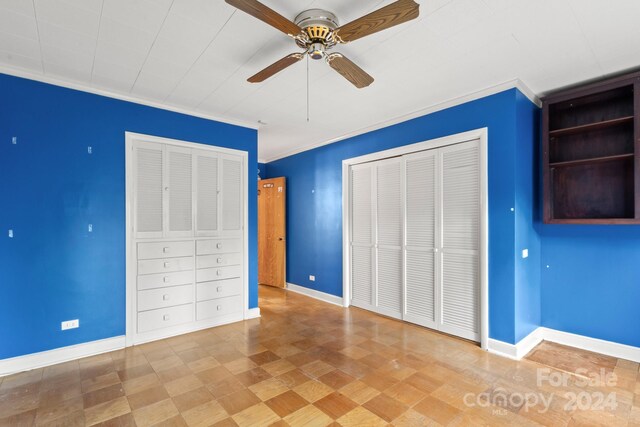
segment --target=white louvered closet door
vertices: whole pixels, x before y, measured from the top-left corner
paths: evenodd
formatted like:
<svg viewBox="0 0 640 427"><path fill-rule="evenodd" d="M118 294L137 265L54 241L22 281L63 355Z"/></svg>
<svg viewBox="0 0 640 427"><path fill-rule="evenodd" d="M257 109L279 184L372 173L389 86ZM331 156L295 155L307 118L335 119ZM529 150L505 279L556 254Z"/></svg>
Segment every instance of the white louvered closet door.
<svg viewBox="0 0 640 427"><path fill-rule="evenodd" d="M240 157L229 155L222 155L220 159L221 167L221 176L220 174L221 186L222 205L221 214L221 229L224 234L229 235L240 235L242 230L243 216L242 185L243 187L243 163Z"/></svg>
<svg viewBox="0 0 640 427"><path fill-rule="evenodd" d="M374 244L374 219L373 215L374 197L373 191L374 175L374 169L371 164L355 165L350 168L350 189L351 259L351 303L356 306L370 310L374 309L374 258L373 248Z"/></svg>
<svg viewBox="0 0 640 427"><path fill-rule="evenodd" d="M164 148L162 145L142 142L136 142L133 147L134 153L134 165L135 169L134 180L135 203L134 210L134 229L136 238L148 238L163 237L165 218L164 208L165 202L163 171Z"/></svg>
<svg viewBox="0 0 640 427"><path fill-rule="evenodd" d="M193 236L193 194L192 190L193 186L192 171L192 150L188 148L166 146L165 151L166 160L165 183L165 188L167 203L167 207L165 210L166 237L188 237Z"/></svg>
<svg viewBox="0 0 640 427"><path fill-rule="evenodd" d="M404 269L405 295L403 318L407 321L431 328L437 328L437 301L439 297L436 266L438 210L438 150L432 150L404 156L405 180L405 216L404 255L405 265Z"/></svg>
<svg viewBox="0 0 640 427"><path fill-rule="evenodd" d="M196 189L195 206L195 226L196 236L216 236L219 230L219 174L220 172L218 154L204 151L193 150L193 165L195 170L194 177L194 185Z"/></svg>
<svg viewBox="0 0 640 427"><path fill-rule="evenodd" d="M375 254L376 266L376 281L377 311L385 315L401 319L403 298L402 291L402 228L403 224L402 169L402 158L392 158L375 163L376 173L375 187L376 193L376 250Z"/></svg>
<svg viewBox="0 0 640 427"><path fill-rule="evenodd" d="M480 216L480 156L479 141L472 141L440 149L441 186L442 190L441 205L442 224L441 243L441 313L440 330L475 341L480 340L480 276L479 272Z"/></svg>

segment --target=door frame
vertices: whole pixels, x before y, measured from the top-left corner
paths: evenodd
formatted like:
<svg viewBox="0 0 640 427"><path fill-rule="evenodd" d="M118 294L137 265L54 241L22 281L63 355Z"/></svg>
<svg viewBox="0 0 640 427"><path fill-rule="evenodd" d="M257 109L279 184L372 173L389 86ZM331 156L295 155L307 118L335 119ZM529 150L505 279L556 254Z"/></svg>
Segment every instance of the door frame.
<svg viewBox="0 0 640 427"><path fill-rule="evenodd" d="M149 135L125 131L125 241L126 251L125 258L126 262L125 267L125 310L126 314L125 335L125 347L134 345L136 334L136 296L137 289L136 285L137 269L136 252L133 246L135 241L134 230L134 158L133 147L134 141L159 143L174 146L215 152L241 157L243 166L242 187L243 214L242 225L243 257L243 319L248 319L256 317L249 307L249 289L248 285L249 253L248 245L249 241L248 219L249 183L251 183L248 165L248 152L239 150L199 143L173 139ZM211 237L196 236L195 231L196 224L193 220L194 233L193 237L167 237L162 240L169 240L180 241L186 238L195 240L210 239ZM185 330L185 332L193 332L193 330Z"/></svg>
<svg viewBox="0 0 640 427"><path fill-rule="evenodd" d="M351 281L350 220L350 205L351 199L349 173L350 167L355 165L447 146L475 140L479 140L480 152L480 287L480 344L482 349L488 350L489 332L489 316L488 233L489 224L488 205L488 129L487 127L412 144L348 159L342 160L342 217L343 239L343 307L349 307L351 303Z"/></svg>

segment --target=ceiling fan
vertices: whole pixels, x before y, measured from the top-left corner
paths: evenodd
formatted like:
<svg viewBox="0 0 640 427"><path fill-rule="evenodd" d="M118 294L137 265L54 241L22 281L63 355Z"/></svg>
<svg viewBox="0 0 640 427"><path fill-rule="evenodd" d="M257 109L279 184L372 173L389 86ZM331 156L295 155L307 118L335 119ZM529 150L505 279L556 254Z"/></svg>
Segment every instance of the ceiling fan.
<svg viewBox="0 0 640 427"><path fill-rule="evenodd" d="M306 54L314 60L325 59L331 67L358 88L368 87L375 79L341 53L328 53L335 45L347 43L417 18L419 14L419 5L413 0L399 0L340 27L337 17L333 13L320 9L313 9L305 10L297 16L293 22L256 0L226 0L227 3L272 26L293 38L298 46L305 51L293 53L272 64L248 79L252 83L262 82L270 77L303 59Z"/></svg>

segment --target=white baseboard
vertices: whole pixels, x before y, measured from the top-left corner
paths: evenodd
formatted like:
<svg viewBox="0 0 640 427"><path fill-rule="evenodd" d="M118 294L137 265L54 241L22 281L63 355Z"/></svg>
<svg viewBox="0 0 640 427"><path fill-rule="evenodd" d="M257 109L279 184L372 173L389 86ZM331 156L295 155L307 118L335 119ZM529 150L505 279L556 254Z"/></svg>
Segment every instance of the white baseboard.
<svg viewBox="0 0 640 427"><path fill-rule="evenodd" d="M119 336L117 337L109 338L55 349L6 359L0 360L0 377L16 373L44 367L77 359L121 349L125 347L125 336Z"/></svg>
<svg viewBox="0 0 640 427"><path fill-rule="evenodd" d="M260 308L258 307L254 308L252 308L245 311L245 320L253 319L261 317Z"/></svg>
<svg viewBox="0 0 640 427"><path fill-rule="evenodd" d="M640 363L640 347L636 347L570 333L543 327L539 327L516 344L512 344L492 339L489 340L488 351L495 354L517 360L521 359L543 340L609 356L632 361Z"/></svg>
<svg viewBox="0 0 640 427"><path fill-rule="evenodd" d="M287 283L287 290L304 295L326 302L343 307L343 298L319 291L311 289L301 286L290 283Z"/></svg>

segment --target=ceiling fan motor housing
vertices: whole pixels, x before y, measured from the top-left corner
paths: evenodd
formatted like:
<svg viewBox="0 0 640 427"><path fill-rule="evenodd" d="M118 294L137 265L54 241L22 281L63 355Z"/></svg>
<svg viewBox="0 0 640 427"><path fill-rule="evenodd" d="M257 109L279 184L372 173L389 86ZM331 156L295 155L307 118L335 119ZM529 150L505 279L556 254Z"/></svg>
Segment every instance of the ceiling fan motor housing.
<svg viewBox="0 0 640 427"><path fill-rule="evenodd" d="M295 22L303 31L303 38L296 39L299 46L306 49L312 59L319 59L324 58L325 50L331 48L336 44L333 38L333 30L339 27L339 22L336 16L332 13L322 9L310 9L301 13L295 18Z"/></svg>

